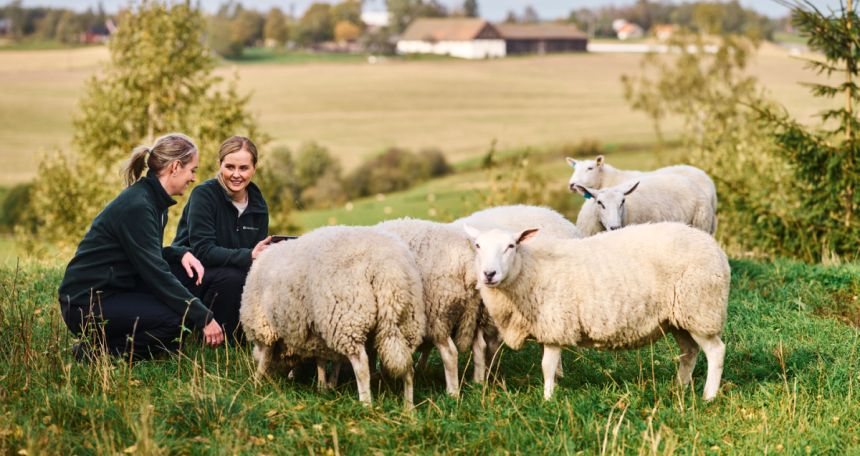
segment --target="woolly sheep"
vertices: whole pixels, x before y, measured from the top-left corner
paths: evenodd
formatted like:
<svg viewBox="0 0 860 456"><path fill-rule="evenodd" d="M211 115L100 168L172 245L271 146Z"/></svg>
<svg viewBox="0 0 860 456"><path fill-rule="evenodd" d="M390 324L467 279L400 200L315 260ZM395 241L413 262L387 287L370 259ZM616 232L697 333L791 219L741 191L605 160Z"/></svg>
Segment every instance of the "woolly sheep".
<svg viewBox="0 0 860 456"><path fill-rule="evenodd" d="M709 369L703 395L705 400L712 400L718 392L726 349L720 337L725 321L731 273L726 256L712 237L702 231L677 223L663 223L638 225L582 239L527 242L539 232L535 228L517 232L498 230L481 231L468 226L464 227L476 244L476 267L482 298L507 344L517 350L529 336L545 346L542 363L545 399L551 398L555 383L554 374L563 346L574 345L609 349L632 348L654 341L668 332L673 334L681 349L678 378L682 384L689 384L699 348L704 349Z"/></svg>
<svg viewBox="0 0 860 456"><path fill-rule="evenodd" d="M592 235L605 230L614 230L628 225L655 222L672 221L684 223L712 234L716 227L716 217L708 197L696 184L684 176L668 173L646 174L634 181L599 190L579 187L577 189L588 198L581 208L577 218L577 226L586 235Z"/></svg>
<svg viewBox="0 0 860 456"><path fill-rule="evenodd" d="M566 160L574 169L569 181L569 187L571 191L577 191L577 186L588 188L599 189L611 187L634 180L647 174L662 173L668 173L680 175L686 177L698 185L708 198L715 214L717 207L717 199L716 188L711 178L701 169L688 165L675 165L661 168L648 172L618 169L606 163L603 155L599 155L593 160L576 160L567 156Z"/></svg>
<svg viewBox="0 0 860 456"><path fill-rule="evenodd" d="M414 258L405 245L395 237L366 227L325 227L313 231L295 240L273 245L256 259L249 273L243 293L240 317L246 335L254 345L258 379L266 373L275 355L303 358L315 358L321 367L327 361L341 362L345 357L352 365L357 381L360 401L370 404L371 400L369 364L366 343L373 342L384 368L394 376L404 378L404 396L407 409L412 406L413 371L412 354L422 340L425 323L421 280ZM285 353L275 353L281 347ZM324 369L317 369L324 377Z"/></svg>
<svg viewBox="0 0 860 456"><path fill-rule="evenodd" d="M513 231L519 231L527 228L540 228L542 230L542 238L582 238L583 234L577 226L551 208L530 205L506 205L506 206L497 206L478 211L468 216L455 220L452 225L462 228L465 224L480 229L500 228ZM483 350L486 353L484 357L475 356L476 371L479 368L479 363L485 363L486 359L493 359L501 344L501 338L496 327L492 324L492 319L484 307L476 338L477 345L487 347ZM560 363L558 368L557 377L563 377L563 370ZM485 364L480 364L480 368L484 369ZM480 348L474 351L477 353Z"/></svg>
<svg viewBox="0 0 860 456"><path fill-rule="evenodd" d="M459 394L458 351L468 350L474 343L480 308L480 297L475 287L477 280L474 274L474 256L469 239L462 230L442 223L405 218L379 223L376 229L396 235L405 243L414 255L422 279L426 317L425 339L439 350L444 365L447 391L452 397ZM479 382L484 378L479 366L475 380ZM429 345L423 353L430 350ZM426 363L426 354L422 358Z"/></svg>

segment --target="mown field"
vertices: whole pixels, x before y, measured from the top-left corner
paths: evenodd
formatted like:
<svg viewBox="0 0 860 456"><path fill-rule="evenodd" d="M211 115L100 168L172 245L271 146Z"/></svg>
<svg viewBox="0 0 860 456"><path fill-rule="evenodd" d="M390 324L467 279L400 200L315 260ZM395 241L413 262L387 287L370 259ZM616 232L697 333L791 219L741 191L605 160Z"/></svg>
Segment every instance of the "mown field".
<svg viewBox="0 0 860 456"><path fill-rule="evenodd" d="M679 388L673 381L677 360L677 346L670 338L636 351L608 352L571 348L564 351L565 374L552 401L543 401L539 346L531 345L517 353L504 348L494 381L484 387L465 383L460 399L446 398L441 363L434 354L427 371L416 377L416 409L410 414L402 413L400 384L380 380L373 383L374 405L370 409L359 406L354 382L346 373L336 391L316 392L311 378L274 378L255 386L249 378L254 367L247 348L207 350L192 341L180 356L130 364L119 359L74 363L68 349L73 341L59 320L54 291L63 271L55 266L29 264L17 273L7 267L0 268L0 331L7 342L0 346L0 453L7 454L476 454L857 454L860 450L860 365L857 361L860 345L857 328L860 281L859 265L827 267L785 262L732 261L733 276L728 322L724 335L727 351L722 389L714 403L700 401L706 363L701 355L694 375L695 391ZM470 373L468 356L461 356L461 370Z"/></svg>
<svg viewBox="0 0 860 456"><path fill-rule="evenodd" d="M347 170L385 147L396 145L410 148L439 147L453 163L483 154L495 138L499 149L558 146L590 137L608 143L653 142L652 127L643 114L632 112L622 98L621 74L638 72L641 55L578 54L539 57L535 56L486 61L383 59L372 65L365 59L321 61L319 57L295 56L262 56L254 52L243 62L224 63L217 72L229 77L238 73L242 92L251 93L251 108L263 129L274 138L272 145L296 146L307 141L319 141L341 159ZM0 138L0 187L31 179L36 171L39 155L67 145L71 137L71 121L86 78L96 73L107 58L106 48L1 51L0 60ZM803 120L822 108L822 101L814 99L797 82L814 79L800 61L768 46L754 59L751 69L775 97Z"/></svg>

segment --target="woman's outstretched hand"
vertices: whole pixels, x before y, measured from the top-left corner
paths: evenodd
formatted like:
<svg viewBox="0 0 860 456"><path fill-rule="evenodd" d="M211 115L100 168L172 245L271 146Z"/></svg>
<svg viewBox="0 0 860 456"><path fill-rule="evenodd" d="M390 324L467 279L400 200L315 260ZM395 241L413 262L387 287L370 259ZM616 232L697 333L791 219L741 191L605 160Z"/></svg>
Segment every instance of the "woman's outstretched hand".
<svg viewBox="0 0 860 456"><path fill-rule="evenodd" d="M205 343L211 347L217 346L224 342L224 333L219 323L213 318L203 329Z"/></svg>
<svg viewBox="0 0 860 456"><path fill-rule="evenodd" d="M266 238L261 241L256 245L252 251L251 255L253 260L255 260L261 252L262 253L271 243L271 236L267 236Z"/></svg>
<svg viewBox="0 0 860 456"><path fill-rule="evenodd" d="M201 262L189 252L186 252L181 259L181 263L187 273L189 278L194 278L194 272L198 273L197 274L197 279L195 284L199 286L202 282L202 280L204 273L204 268Z"/></svg>

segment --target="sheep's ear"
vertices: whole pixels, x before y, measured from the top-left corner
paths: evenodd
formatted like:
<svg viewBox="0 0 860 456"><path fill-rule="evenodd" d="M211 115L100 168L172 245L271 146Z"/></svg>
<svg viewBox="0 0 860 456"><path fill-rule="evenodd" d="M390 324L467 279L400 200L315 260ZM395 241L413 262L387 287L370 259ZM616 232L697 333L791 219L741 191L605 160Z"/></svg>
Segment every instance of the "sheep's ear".
<svg viewBox="0 0 860 456"><path fill-rule="evenodd" d="M539 231L539 229L536 228L532 229L527 229L521 232L517 240L518 245L535 237Z"/></svg>
<svg viewBox="0 0 860 456"><path fill-rule="evenodd" d="M599 167L603 166L604 162L604 156L602 155L598 155L595 160L596 165Z"/></svg>
<svg viewBox="0 0 860 456"><path fill-rule="evenodd" d="M636 190L640 182L638 181L624 193L625 196L630 194L631 193L635 190Z"/></svg>
<svg viewBox="0 0 860 456"><path fill-rule="evenodd" d="M570 166L575 169L577 161L574 159L570 157L566 157L566 160L569 165Z"/></svg>
<svg viewBox="0 0 860 456"><path fill-rule="evenodd" d="M598 190L588 188L580 185L576 185L577 190L583 195L585 199L590 199L594 198L598 194Z"/></svg>
<svg viewBox="0 0 860 456"><path fill-rule="evenodd" d="M467 224L463 225L464 230L467 234L472 240L476 240L479 235L481 234L480 231L474 228Z"/></svg>

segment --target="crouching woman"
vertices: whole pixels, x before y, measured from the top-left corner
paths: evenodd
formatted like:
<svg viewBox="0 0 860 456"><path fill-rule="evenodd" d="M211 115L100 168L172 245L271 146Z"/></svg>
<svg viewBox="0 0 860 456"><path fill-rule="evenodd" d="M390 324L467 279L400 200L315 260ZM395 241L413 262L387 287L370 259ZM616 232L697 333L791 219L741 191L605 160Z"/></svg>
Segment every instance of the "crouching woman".
<svg viewBox="0 0 860 456"><path fill-rule="evenodd" d="M252 181L256 171L257 161L257 147L248 137L233 136L222 143L219 150L219 170L215 178L206 181L195 187L183 211L173 244L175 248L190 249L207 270L202 281L190 279L178 264L172 264L173 271L177 278L214 313L216 319L222 324L229 341L242 340L242 333L239 327L239 310L244 283L253 260L266 249L270 242L268 235L268 208L261 191Z"/></svg>
<svg viewBox="0 0 860 456"><path fill-rule="evenodd" d="M219 345L224 339L222 329L209 310L177 280L171 272L169 262L181 263L187 275L205 276L203 267L188 249L174 246L163 248L163 232L168 216L168 208L176 203L171 197L181 194L194 179L199 159L197 148L186 135L169 134L157 139L152 147L141 146L135 149L125 171L127 187L96 216L67 267L59 291L61 311L66 324L74 334L94 335L110 354L150 356L158 352L175 350L178 346L183 327L203 328L205 342L212 346ZM149 171L141 178L145 166Z"/></svg>

